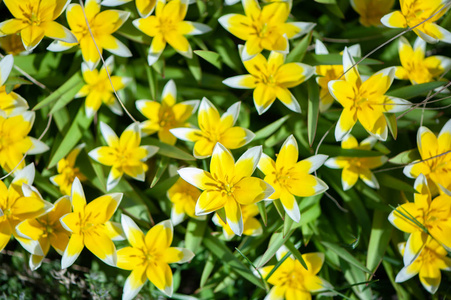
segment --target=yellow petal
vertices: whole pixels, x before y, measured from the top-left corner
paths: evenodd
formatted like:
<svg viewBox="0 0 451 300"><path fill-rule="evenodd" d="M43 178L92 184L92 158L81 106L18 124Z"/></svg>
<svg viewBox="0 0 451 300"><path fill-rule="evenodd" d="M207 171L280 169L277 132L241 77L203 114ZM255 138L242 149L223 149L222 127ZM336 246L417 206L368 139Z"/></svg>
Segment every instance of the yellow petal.
<svg viewBox="0 0 451 300"><path fill-rule="evenodd" d="M117 250L117 267L123 269L127 270L131 270L135 269L143 263L143 259L145 259L145 256L141 249L136 248L132 247L127 247Z"/></svg>
<svg viewBox="0 0 451 300"><path fill-rule="evenodd" d="M83 235L77 234L72 234L66 249L65 250L62 258L61 265L62 269L63 269L67 268L73 264L80 254L84 247L84 242Z"/></svg>
<svg viewBox="0 0 451 300"><path fill-rule="evenodd" d="M121 201L122 197L122 193L115 193L113 194L101 196L92 201L86 206L85 210L86 218L86 222L94 224L102 224L109 220L112 216L118 207Z"/></svg>
<svg viewBox="0 0 451 300"><path fill-rule="evenodd" d="M173 234L173 230L172 223L168 220L159 223L151 228L148 232L145 237L145 242L148 249L154 249L160 251L164 251L169 248L172 242Z"/></svg>
<svg viewBox="0 0 451 300"><path fill-rule="evenodd" d="M96 256L107 264L112 266L116 266L117 261L116 250L115 246L112 241L108 236L105 229L97 227L97 228L89 230L84 232L84 242L86 247Z"/></svg>
<svg viewBox="0 0 451 300"><path fill-rule="evenodd" d="M38 26L30 25L32 26L25 27L21 32L21 37L24 45L27 50L31 50L35 48L43 38L44 36L44 30L42 27Z"/></svg>
<svg viewBox="0 0 451 300"><path fill-rule="evenodd" d="M200 196L197 202L195 210L196 215L198 216L210 213L219 209L223 207L227 201L228 197L220 192L218 191L213 190L209 191L204 191Z"/></svg>
<svg viewBox="0 0 451 300"><path fill-rule="evenodd" d="M172 272L170 268L166 263L155 262L147 268L147 277L160 291L164 292L167 296L172 296ZM176 1L178 0L173 0Z"/></svg>
<svg viewBox="0 0 451 300"><path fill-rule="evenodd" d="M275 191L269 184L262 180L258 178L252 177L246 177L241 180L234 186L234 190L233 194L237 202L243 205L247 205L255 203L267 198Z"/></svg>

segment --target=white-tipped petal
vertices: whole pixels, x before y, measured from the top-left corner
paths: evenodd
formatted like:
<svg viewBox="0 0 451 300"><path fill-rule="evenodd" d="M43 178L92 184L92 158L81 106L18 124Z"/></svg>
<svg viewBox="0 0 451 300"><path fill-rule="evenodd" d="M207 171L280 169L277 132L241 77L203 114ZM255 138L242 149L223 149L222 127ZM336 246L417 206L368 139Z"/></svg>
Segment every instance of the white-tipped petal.
<svg viewBox="0 0 451 300"><path fill-rule="evenodd" d="M14 64L14 62L13 55L9 54L11 55L6 55L0 62L0 86L2 86L6 81L11 71Z"/></svg>
<svg viewBox="0 0 451 300"><path fill-rule="evenodd" d="M209 26L204 24L195 22L185 21L185 23L187 23L193 26L193 30L185 34L189 35L199 35L204 34L212 30Z"/></svg>
<svg viewBox="0 0 451 300"><path fill-rule="evenodd" d="M109 126L105 123L101 121L100 124L100 130L102 134L103 137L108 145L108 146L112 147L113 146L120 141L119 140L119 139L115 132L112 130L110 126Z"/></svg>

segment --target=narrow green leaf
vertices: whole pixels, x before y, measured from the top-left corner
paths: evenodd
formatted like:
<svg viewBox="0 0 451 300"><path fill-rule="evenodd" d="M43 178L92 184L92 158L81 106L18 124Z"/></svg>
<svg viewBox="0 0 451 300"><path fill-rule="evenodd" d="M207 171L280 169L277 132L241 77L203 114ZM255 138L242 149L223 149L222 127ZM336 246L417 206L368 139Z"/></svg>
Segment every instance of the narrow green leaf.
<svg viewBox="0 0 451 300"><path fill-rule="evenodd" d="M241 261L237 259L229 249L220 241L216 238L207 233L202 242L203 242L204 246L222 262L230 266L232 270L241 276L255 285L260 288L265 289L264 285L261 282Z"/></svg>
<svg viewBox="0 0 451 300"><path fill-rule="evenodd" d="M272 134L281 127L290 116L291 115L287 115L259 130L255 133L254 141L260 139L266 138Z"/></svg>
<svg viewBox="0 0 451 300"><path fill-rule="evenodd" d="M442 81L434 81L436 82L431 82L420 84L412 85L400 88L387 92L386 94L390 96L397 97L404 99L410 99L414 97L425 95L429 92L433 90L446 84L448 82Z"/></svg>
<svg viewBox="0 0 451 300"><path fill-rule="evenodd" d="M220 70L222 69L222 64L220 55L218 53L211 51L195 50L194 53L202 58Z"/></svg>
<svg viewBox="0 0 451 300"><path fill-rule="evenodd" d="M293 229L292 231L285 235L284 236L282 232L276 232L272 235L268 249L265 252L258 263L258 268L260 268L264 266L275 254L280 247L285 244L285 243L289 238L294 231Z"/></svg>
<svg viewBox="0 0 451 300"><path fill-rule="evenodd" d="M199 220L191 218L190 218L187 225L186 229L185 240L185 247L190 250L196 253L200 250L200 246L204 235L207 223L205 220Z"/></svg>
<svg viewBox="0 0 451 300"><path fill-rule="evenodd" d="M290 52L287 56L285 62L286 63L296 62L300 62L302 61L304 57L309 44L310 44L312 33L311 30L305 37L300 40L297 44Z"/></svg>
<svg viewBox="0 0 451 300"><path fill-rule="evenodd" d="M331 157L341 156L352 157L367 157L382 156L383 154L379 152L370 150L350 149L344 149L338 146L328 145L321 145L320 149L322 154L325 154L330 156Z"/></svg>
<svg viewBox="0 0 451 300"><path fill-rule="evenodd" d="M393 227L388 221L388 213L383 212L375 209L373 216L373 220L367 256L366 267L374 274L376 271L383 258L383 256L389 243L391 234Z"/></svg>
<svg viewBox="0 0 451 300"><path fill-rule="evenodd" d="M190 59L186 59L188 66L188 67L196 81L200 83L202 78L202 73L199 62L197 56L194 56Z"/></svg>
<svg viewBox="0 0 451 300"><path fill-rule="evenodd" d="M144 145L153 145L159 147L158 154L172 158L188 161L192 161L196 160L193 156L177 147L164 143L154 138L150 137L145 137L147 138L143 138L141 144Z"/></svg>
<svg viewBox="0 0 451 300"><path fill-rule="evenodd" d="M65 134L67 131L67 127L71 121L70 118L67 108L61 108L61 109L54 113L53 116L53 120L54 120L59 132Z"/></svg>
<svg viewBox="0 0 451 300"><path fill-rule="evenodd" d="M371 273L371 271L367 268L358 260L351 254L346 250L338 245L337 244L324 241L321 241L321 245L322 244L327 248L338 255L339 257L358 268L359 269L367 273Z"/></svg>
<svg viewBox="0 0 451 300"><path fill-rule="evenodd" d="M79 110L73 122L62 141L53 155L50 161L48 168L51 168L56 165L58 161L66 156L78 143L83 135L84 131L88 129L92 122L93 116L88 118L85 114L84 110L84 106L82 105Z"/></svg>
<svg viewBox="0 0 451 300"><path fill-rule="evenodd" d="M157 182L158 182L168 166L169 162L169 158L167 157L162 157L159 161L157 166L157 170L155 175L150 185L150 188L153 188Z"/></svg>
<svg viewBox="0 0 451 300"><path fill-rule="evenodd" d="M378 174L377 178L380 184L380 185L388 187L396 190L405 191L411 193L416 193L416 190L409 184L403 181L388 174Z"/></svg>
<svg viewBox="0 0 451 300"><path fill-rule="evenodd" d="M257 203L257 204L259 211L260 215L265 226L267 226L267 215L265 201L261 201Z"/></svg>
<svg viewBox="0 0 451 300"><path fill-rule="evenodd" d="M283 229L283 235L286 236L290 231L293 225L294 221L290 218L286 212L285 211L285 215Z"/></svg>
<svg viewBox="0 0 451 300"><path fill-rule="evenodd" d="M38 110L45 106L50 104L58 100L62 97L69 91L80 84L82 82L84 82L82 77L81 72L77 72L55 91L47 97L38 103L33 109L34 110Z"/></svg>
<svg viewBox="0 0 451 300"><path fill-rule="evenodd" d="M283 206L280 200L281 199L277 199L273 201L274 206L275 206L278 213L283 220L285 217L285 211Z"/></svg>
<svg viewBox="0 0 451 300"><path fill-rule="evenodd" d="M307 83L308 89L308 138L310 146L312 146L315 138L317 127L318 118L319 112L319 101L320 103L319 94L319 85L316 83L315 78L310 78Z"/></svg>
<svg viewBox="0 0 451 300"><path fill-rule="evenodd" d="M327 54L323 55L317 54L307 53L303 61L303 63L305 63L313 66L322 65L342 65L343 61L342 60L342 55L338 54ZM367 58L361 62L360 65L374 65L383 64L383 62L378 60ZM362 58L358 57L354 57L354 61L358 61Z"/></svg>
<svg viewBox="0 0 451 300"><path fill-rule="evenodd" d="M254 269L259 275L265 287L266 292L269 292L269 287L266 281L263 277L258 268L255 267L255 266L249 258L245 255L237 248L235 246L235 249L242 257L246 259L246 260Z"/></svg>
<svg viewBox="0 0 451 300"><path fill-rule="evenodd" d="M266 281L270 280L269 279L273 274L291 254L291 253L289 250L277 263L271 270L267 275L265 278Z"/></svg>
<svg viewBox="0 0 451 300"><path fill-rule="evenodd" d="M334 15L341 19L344 19L344 15L340 8L337 4L329 4L324 7Z"/></svg>
<svg viewBox="0 0 451 300"><path fill-rule="evenodd" d="M215 260L215 256L210 253L209 253L203 270L202 273L200 281L200 286L202 289L205 285L205 284L210 276L215 264L216 258Z"/></svg>
<svg viewBox="0 0 451 300"><path fill-rule="evenodd" d="M402 165L408 164L416 160L421 159L421 157L417 149L412 149L400 153L394 157L388 160L390 163Z"/></svg>
<svg viewBox="0 0 451 300"><path fill-rule="evenodd" d="M397 122L396 115L393 113L385 113L384 116L386 120L390 131L394 139L396 140L397 136Z"/></svg>
<svg viewBox="0 0 451 300"><path fill-rule="evenodd" d="M285 245L289 250L302 265L307 271L308 269L308 267L303 258L301 253L300 252L291 241L286 241Z"/></svg>
<svg viewBox="0 0 451 300"><path fill-rule="evenodd" d="M11 86L11 88L14 88L14 86L19 85L29 85L33 83L28 80L24 79L20 77L13 76L9 76L4 84L4 86ZM9 93L8 90L7 93Z"/></svg>
<svg viewBox="0 0 451 300"><path fill-rule="evenodd" d="M151 195L156 198L163 197L165 196L168 189L174 185L176 181L181 177L177 175L171 177L164 180L160 181L152 188L147 190L147 193Z"/></svg>
<svg viewBox="0 0 451 300"><path fill-rule="evenodd" d="M59 98L52 108L50 112L50 114L52 114L69 104L74 98L75 96L85 84L84 82L79 82L79 83L68 90L62 95Z"/></svg>
<svg viewBox="0 0 451 300"><path fill-rule="evenodd" d="M323 4L337 4L336 1L337 0L313 0L316 2Z"/></svg>

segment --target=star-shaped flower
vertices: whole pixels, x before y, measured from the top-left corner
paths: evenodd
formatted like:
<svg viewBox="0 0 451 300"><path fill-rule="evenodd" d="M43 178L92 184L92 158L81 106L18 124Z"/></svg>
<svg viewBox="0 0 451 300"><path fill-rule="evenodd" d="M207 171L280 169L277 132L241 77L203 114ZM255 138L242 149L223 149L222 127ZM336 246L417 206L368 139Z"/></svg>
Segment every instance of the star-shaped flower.
<svg viewBox="0 0 451 300"><path fill-rule="evenodd" d="M351 0L350 2L353 8L360 16L359 20L362 25L367 27L372 26L378 26L382 25L381 18L388 13L389 13L394 4L394 0Z"/></svg>

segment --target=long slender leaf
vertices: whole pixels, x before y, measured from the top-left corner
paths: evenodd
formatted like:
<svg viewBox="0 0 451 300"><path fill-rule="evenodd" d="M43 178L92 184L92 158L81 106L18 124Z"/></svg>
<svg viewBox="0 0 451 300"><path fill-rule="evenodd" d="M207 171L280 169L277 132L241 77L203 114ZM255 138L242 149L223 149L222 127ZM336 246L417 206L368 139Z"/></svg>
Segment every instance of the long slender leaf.
<svg viewBox="0 0 451 300"><path fill-rule="evenodd" d="M366 267L357 259L350 253L339 245L329 242L325 241L321 241L321 244L335 253L344 260L353 265L359 269L367 273L371 273L371 271Z"/></svg>

